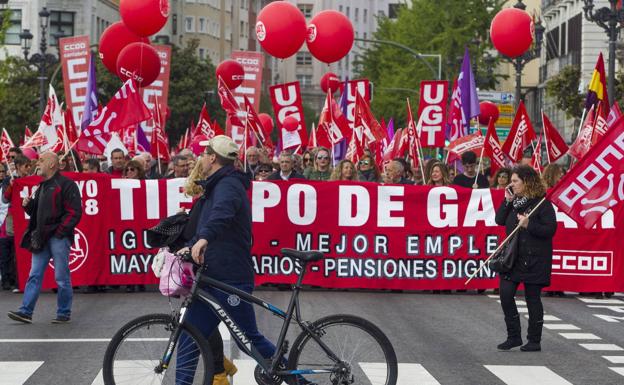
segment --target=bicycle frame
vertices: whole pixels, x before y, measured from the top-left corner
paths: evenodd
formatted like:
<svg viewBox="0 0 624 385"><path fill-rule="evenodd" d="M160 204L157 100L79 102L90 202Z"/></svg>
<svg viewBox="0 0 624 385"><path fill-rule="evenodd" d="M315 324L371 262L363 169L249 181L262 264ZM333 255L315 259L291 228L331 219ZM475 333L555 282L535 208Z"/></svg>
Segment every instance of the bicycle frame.
<svg viewBox="0 0 624 385"><path fill-rule="evenodd" d="M302 288L302 283L307 264L303 262L297 282L294 286L292 295L286 312L271 304L255 296L217 280L202 275L200 270L191 290L191 294L183 303L180 309L178 322L182 324L185 319L186 311L195 300L199 300L210 307L215 315L224 323L241 350L255 360L267 374L281 376L305 374L331 373L334 369L317 369L277 370L280 363L282 355L286 353L283 348L287 332L293 317L302 330L315 340L330 358L337 364L340 360L327 346L314 331L306 321L302 321L300 312L299 295ZM258 352L244 333L214 296L200 287L200 284L215 288L227 293L236 295L243 300L261 307L284 320L276 346L276 352L269 362ZM167 368L180 334L180 329L176 328L170 339L167 350L161 362L161 368Z"/></svg>

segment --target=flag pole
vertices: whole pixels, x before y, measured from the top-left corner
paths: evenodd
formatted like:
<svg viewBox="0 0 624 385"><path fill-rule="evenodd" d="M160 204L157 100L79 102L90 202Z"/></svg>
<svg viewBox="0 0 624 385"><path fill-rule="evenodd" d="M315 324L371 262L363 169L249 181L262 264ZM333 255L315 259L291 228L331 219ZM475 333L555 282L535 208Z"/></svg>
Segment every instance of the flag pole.
<svg viewBox="0 0 624 385"><path fill-rule="evenodd" d="M494 252L490 254L488 258L482 263L478 270L472 273L467 280L464 285L468 285L468 284L488 263L502 248L520 229L522 227L518 224L515 228L501 243ZM539 207L546 201L546 197L543 197L535 207L526 215L528 219L537 209Z"/></svg>
<svg viewBox="0 0 624 385"><path fill-rule="evenodd" d="M542 131L544 135L544 144L546 148L546 149L548 164L551 164L550 160L550 156L548 146L548 138L546 132L544 120L544 113L542 108L541 112L542 116L543 129Z"/></svg>
<svg viewBox="0 0 624 385"><path fill-rule="evenodd" d="M535 154L536 149L535 146L534 142L532 140L531 144L533 149L533 153L536 158L536 160L539 160L539 157L536 157ZM539 164L538 163L537 171L539 172L540 178L542 177L541 164L541 160ZM541 154L540 155L541 157Z"/></svg>
<svg viewBox="0 0 624 385"><path fill-rule="evenodd" d="M585 116L587 112L587 110L588 109L584 108L582 114L579 127L577 131L577 138L580 135L581 131L584 121Z"/></svg>
<svg viewBox="0 0 624 385"><path fill-rule="evenodd" d="M483 157L485 145L484 145L481 150L479 160L479 162L477 170L475 177L475 180L473 184L473 188L478 188L478 177L481 170ZM481 132L480 131L479 122L477 118L477 131ZM492 118L490 116L490 123Z"/></svg>

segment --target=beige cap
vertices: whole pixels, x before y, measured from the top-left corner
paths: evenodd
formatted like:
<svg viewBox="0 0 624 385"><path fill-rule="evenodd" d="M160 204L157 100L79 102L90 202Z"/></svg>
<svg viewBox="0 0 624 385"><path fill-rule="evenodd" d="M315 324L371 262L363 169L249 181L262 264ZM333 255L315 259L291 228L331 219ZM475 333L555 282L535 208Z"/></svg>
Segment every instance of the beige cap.
<svg viewBox="0 0 624 385"><path fill-rule="evenodd" d="M235 142L229 137L224 135L219 135L207 141L202 141L198 144L201 146L209 146L214 152L223 157L227 159L237 159L239 154L239 149Z"/></svg>

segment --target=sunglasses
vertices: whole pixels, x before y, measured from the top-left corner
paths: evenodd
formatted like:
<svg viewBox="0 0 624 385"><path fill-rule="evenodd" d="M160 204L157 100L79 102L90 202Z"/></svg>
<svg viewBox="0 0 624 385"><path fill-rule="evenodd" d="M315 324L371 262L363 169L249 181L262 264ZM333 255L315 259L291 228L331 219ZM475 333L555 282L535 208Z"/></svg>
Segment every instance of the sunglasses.
<svg viewBox="0 0 624 385"><path fill-rule="evenodd" d="M138 169L131 167L130 167L125 170L127 171L135 171Z"/></svg>
<svg viewBox="0 0 624 385"><path fill-rule="evenodd" d="M315 159L321 160L325 160L329 159L329 156L321 155L323 156L317 156L317 158Z"/></svg>
<svg viewBox="0 0 624 385"><path fill-rule="evenodd" d="M363 160L358 163L361 165L368 165L371 163L367 160Z"/></svg>
<svg viewBox="0 0 624 385"><path fill-rule="evenodd" d="M9 159L13 160L14 158L15 160L15 156L13 155L9 155L8 158Z"/></svg>
<svg viewBox="0 0 624 385"><path fill-rule="evenodd" d="M305 162L309 162L311 159L308 157L307 157L302 160Z"/></svg>
<svg viewBox="0 0 624 385"><path fill-rule="evenodd" d="M257 172L264 173L268 173L272 171L267 169L266 169L262 169Z"/></svg>

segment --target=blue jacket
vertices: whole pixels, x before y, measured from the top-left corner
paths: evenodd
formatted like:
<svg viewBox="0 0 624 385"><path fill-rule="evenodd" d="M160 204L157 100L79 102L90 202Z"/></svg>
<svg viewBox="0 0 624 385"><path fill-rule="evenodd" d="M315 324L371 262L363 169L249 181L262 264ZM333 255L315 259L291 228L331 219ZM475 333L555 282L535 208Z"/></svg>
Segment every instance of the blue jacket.
<svg viewBox="0 0 624 385"><path fill-rule="evenodd" d="M218 280L231 283L254 283L253 263L251 257L251 211L249 199L246 191L250 186L250 180L245 174L231 166L227 166L220 169L206 180L198 183L204 188L204 200L195 236L187 243L191 247L198 239L206 239L208 243L204 256L204 263L207 267L207 275Z"/></svg>

